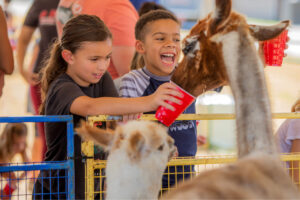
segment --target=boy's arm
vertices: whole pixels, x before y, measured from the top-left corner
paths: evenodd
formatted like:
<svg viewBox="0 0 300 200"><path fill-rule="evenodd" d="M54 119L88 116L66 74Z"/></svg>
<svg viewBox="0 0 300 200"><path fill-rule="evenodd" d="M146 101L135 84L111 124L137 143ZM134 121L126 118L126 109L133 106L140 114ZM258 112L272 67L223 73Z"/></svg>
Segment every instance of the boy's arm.
<svg viewBox="0 0 300 200"><path fill-rule="evenodd" d="M120 97L132 98L133 97L138 97L137 88L137 87L133 78L128 74L129 75L125 75L121 80L119 91ZM125 115L123 115L123 121L126 122L126 121L139 119L143 113L142 112L138 113Z"/></svg>

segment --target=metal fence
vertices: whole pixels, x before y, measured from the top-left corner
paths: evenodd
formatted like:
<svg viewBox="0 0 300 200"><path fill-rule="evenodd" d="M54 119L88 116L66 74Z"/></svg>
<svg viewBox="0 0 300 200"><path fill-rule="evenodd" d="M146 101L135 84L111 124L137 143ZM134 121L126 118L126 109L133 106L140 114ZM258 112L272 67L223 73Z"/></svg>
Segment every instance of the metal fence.
<svg viewBox="0 0 300 200"><path fill-rule="evenodd" d="M209 169L216 168L235 161L237 156L233 155L212 155L210 156L199 156L191 158L189 157L183 157L172 159L168 164L164 176L167 180L167 184L161 188L160 194L161 194L177 187L178 182L183 182L198 175L201 171ZM92 141L82 142L82 152L89 158L86 162L86 200L97 199L104 199L105 195L105 186L104 182L105 178L105 172L106 160L98 160L94 158L95 151L96 149ZM292 173L292 179L297 186L300 186L299 180L294 179L293 173L300 174L300 170L299 167L293 167L300 165L300 154L286 154L280 156L286 169ZM235 114L182 114L176 120L230 120L235 119ZM122 116L116 116L101 115L97 116L91 116L87 118L88 123L91 125L99 124L99 122L121 120ZM300 118L300 113L275 113L271 116L277 119ZM143 120L156 120L155 115L144 115L140 118ZM286 161L292 163L292 165L286 165Z"/></svg>
<svg viewBox="0 0 300 200"><path fill-rule="evenodd" d="M47 196L58 197L54 199L75 199L74 184L74 164L73 157L74 153L73 130L73 120L72 116L29 116L27 117L0 117L0 123L4 123L39 122L66 122L67 130L67 153L68 159L64 161L32 163L2 163L0 169L0 199L40 199L42 195L45 200ZM35 183L39 183L43 186L40 188L48 188L48 190L35 191L34 186Z"/></svg>

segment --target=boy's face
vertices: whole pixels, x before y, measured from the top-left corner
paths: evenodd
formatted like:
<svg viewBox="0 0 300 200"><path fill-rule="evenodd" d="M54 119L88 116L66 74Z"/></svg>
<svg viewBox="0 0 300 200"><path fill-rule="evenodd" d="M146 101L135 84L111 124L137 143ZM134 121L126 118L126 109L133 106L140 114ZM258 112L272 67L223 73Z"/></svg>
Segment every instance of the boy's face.
<svg viewBox="0 0 300 200"><path fill-rule="evenodd" d="M176 22L170 19L163 19L151 22L147 25L143 42L138 40L136 43L136 48L139 53L142 54L147 68L150 72L158 76L166 76L171 74L178 62L181 50L180 45L180 25Z"/></svg>

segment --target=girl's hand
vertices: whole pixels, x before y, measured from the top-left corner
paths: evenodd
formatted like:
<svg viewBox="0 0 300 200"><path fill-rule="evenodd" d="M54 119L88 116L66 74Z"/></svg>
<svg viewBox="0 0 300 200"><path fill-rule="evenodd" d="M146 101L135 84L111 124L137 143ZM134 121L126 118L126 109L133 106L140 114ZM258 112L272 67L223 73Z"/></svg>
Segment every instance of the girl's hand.
<svg viewBox="0 0 300 200"><path fill-rule="evenodd" d="M177 104L182 104L182 101L179 99L183 97L183 95L177 90L176 86L170 83L164 83L151 95L149 95L149 98L152 109L155 110L160 106L162 106L170 110L174 111L175 109L173 106L166 102L166 100L173 102Z"/></svg>
<svg viewBox="0 0 300 200"><path fill-rule="evenodd" d="M206 142L206 137L202 136L203 135L198 135L197 138L197 146L201 146L205 144Z"/></svg>
<svg viewBox="0 0 300 200"><path fill-rule="evenodd" d="M132 120L136 120L140 118L142 114L143 113L136 113L138 114L133 114L123 115L123 122L126 122Z"/></svg>

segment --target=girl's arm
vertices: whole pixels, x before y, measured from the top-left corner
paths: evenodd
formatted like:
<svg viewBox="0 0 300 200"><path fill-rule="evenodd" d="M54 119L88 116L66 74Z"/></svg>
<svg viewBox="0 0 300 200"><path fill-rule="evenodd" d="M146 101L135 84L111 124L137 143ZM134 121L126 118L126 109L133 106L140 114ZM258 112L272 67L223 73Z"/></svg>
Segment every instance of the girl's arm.
<svg viewBox="0 0 300 200"><path fill-rule="evenodd" d="M292 176L293 182L298 184L298 188L299 187L299 183L300 179L299 174L300 176L299 172L300 168L299 170L300 165L299 164L299 160L295 161L290 161L289 163L290 169L289 171L291 178ZM300 153L300 139L296 139L292 141L291 153Z"/></svg>
<svg viewBox="0 0 300 200"><path fill-rule="evenodd" d="M147 112L156 110L159 106L163 106L170 110L174 110L174 107L164 101L168 100L181 105L181 100L177 99L182 97L181 93L177 90L175 86L170 83L165 83L160 86L156 91L156 92L151 95L143 97L131 98L121 98L105 97L93 98L85 96L81 96L75 99L72 103L70 108L70 112L74 114L82 116L93 115L105 114L114 115L121 115L126 114Z"/></svg>
<svg viewBox="0 0 300 200"><path fill-rule="evenodd" d="M30 162L29 155L28 157L27 149L25 149L21 154L23 161L24 162Z"/></svg>

